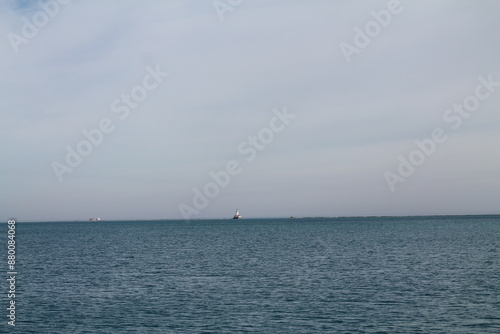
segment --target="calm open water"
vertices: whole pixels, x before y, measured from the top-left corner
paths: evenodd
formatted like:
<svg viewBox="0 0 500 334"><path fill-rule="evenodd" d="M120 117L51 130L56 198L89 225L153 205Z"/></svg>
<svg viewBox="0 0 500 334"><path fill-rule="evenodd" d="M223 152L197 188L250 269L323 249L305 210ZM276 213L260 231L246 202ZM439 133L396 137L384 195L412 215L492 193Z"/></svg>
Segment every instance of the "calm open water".
<svg viewBox="0 0 500 334"><path fill-rule="evenodd" d="M349 218L327 219L268 219L172 221L17 223L18 265L16 328L7 325L7 280L2 279L3 312L0 332L41 333L500 333L500 216L468 216L462 217ZM7 227L3 227L3 248L6 255Z"/></svg>

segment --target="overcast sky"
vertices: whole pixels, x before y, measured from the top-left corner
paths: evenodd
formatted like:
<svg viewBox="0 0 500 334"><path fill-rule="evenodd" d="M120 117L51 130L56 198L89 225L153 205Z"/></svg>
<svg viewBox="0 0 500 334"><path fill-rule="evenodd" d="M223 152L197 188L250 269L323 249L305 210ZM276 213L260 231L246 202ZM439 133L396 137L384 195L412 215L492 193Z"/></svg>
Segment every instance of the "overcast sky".
<svg viewBox="0 0 500 334"><path fill-rule="evenodd" d="M500 198L500 1L390 1L271 0L171 1L69 1L65 4L50 0L43 9L37 1L3 1L0 7L0 85L1 219L38 220L134 219L185 218L182 209L189 210L189 218L231 217L237 207L244 217L461 214L498 213ZM102 124L107 133L79 146L87 153L74 168L67 164L68 146L76 151L80 142L87 140L82 131L96 129ZM225 170L230 161L233 169L228 181L214 183L209 173ZM436 142L427 145L428 154L415 152L420 148L415 141L430 138L437 128ZM468 103L468 110L453 111L454 104ZM399 166L412 159L416 166ZM124 102L127 95L139 100Z"/></svg>

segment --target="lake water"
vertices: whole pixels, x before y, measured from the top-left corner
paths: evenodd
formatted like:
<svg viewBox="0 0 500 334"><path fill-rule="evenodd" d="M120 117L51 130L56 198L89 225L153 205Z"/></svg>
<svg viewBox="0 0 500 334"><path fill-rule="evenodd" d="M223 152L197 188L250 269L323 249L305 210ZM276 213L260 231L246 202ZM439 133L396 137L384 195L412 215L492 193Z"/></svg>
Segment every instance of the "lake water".
<svg viewBox="0 0 500 334"><path fill-rule="evenodd" d="M54 222L17 224L18 269L16 327L7 326L6 279L2 280L4 314L0 332L41 333L500 333L500 268L499 257L500 235L500 216L447 217L264 219L172 221Z"/></svg>

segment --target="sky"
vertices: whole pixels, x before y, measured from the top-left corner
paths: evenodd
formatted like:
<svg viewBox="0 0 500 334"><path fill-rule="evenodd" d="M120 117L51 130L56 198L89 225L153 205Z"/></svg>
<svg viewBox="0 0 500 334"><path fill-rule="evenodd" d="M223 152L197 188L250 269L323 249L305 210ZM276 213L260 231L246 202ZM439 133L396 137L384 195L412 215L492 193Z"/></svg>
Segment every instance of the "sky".
<svg viewBox="0 0 500 334"><path fill-rule="evenodd" d="M500 195L500 26L498 1L440 1L218 0L146 1L48 0L43 1L3 1L0 5L0 219L16 218L21 221L109 219L176 219L231 218L237 208L245 218L259 217L467 214L498 214Z"/></svg>

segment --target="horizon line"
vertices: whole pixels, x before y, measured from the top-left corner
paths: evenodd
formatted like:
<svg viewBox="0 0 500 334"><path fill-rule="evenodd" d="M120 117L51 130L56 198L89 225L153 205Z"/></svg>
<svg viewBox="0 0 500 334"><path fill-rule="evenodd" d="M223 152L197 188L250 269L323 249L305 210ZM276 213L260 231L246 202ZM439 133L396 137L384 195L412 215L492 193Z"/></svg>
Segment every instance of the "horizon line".
<svg viewBox="0 0 500 334"><path fill-rule="evenodd" d="M276 219L334 219L357 218L392 218L415 217L456 217L479 216L500 216L500 213L488 213L486 214L433 214L411 215L367 215L345 216L285 216L263 217L248 217L239 220ZM152 218L148 219L136 218L108 219L101 219L97 222L107 222L130 221L189 221L218 220L233 220L233 218L228 218L224 217L222 218L194 218L190 219L178 218ZM90 219L84 220L77 219L73 220L27 220L25 221L14 218L9 218L4 221L13 220L23 223L65 222L90 222Z"/></svg>

